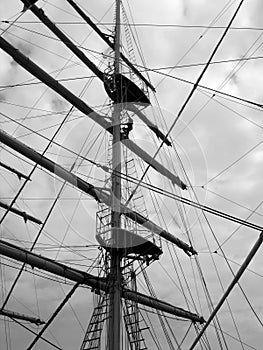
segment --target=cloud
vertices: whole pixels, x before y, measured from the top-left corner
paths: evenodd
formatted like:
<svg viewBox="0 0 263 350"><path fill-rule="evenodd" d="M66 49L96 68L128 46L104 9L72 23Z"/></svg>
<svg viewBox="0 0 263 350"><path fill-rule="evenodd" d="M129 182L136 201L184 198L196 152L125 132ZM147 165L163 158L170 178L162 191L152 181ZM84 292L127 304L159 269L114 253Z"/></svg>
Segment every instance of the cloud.
<svg viewBox="0 0 263 350"><path fill-rule="evenodd" d="M6 83L8 81L9 71L11 67L11 65L12 59L5 53L1 50L0 53L0 71L1 81L2 83Z"/></svg>
<svg viewBox="0 0 263 350"><path fill-rule="evenodd" d="M51 101L51 106L52 110L57 111L63 111L65 109L66 105L66 103L60 98L53 98Z"/></svg>
<svg viewBox="0 0 263 350"><path fill-rule="evenodd" d="M6 99L4 94L2 92L0 95L0 102L4 102L5 100Z"/></svg>
<svg viewBox="0 0 263 350"><path fill-rule="evenodd" d="M242 102L216 95L213 99L197 90L170 134L178 154L164 145L159 159L174 173L185 178L185 170L194 188L181 192L165 181L153 170L149 172L149 181L166 190L262 226L262 207L257 208L258 214L251 213L262 201L262 148L258 147L232 167L225 169L262 139L262 129L243 118L262 124L262 112L249 107ZM184 241L192 243L200 255L191 259L176 247L162 243L163 255L147 269L152 284L157 296L178 306L195 310L194 299L198 310L208 318L210 313L206 301L207 289L214 307L233 278L217 245L221 244L234 270L243 262L258 235L256 231L242 226L231 238L238 225L207 213L209 225L201 212L189 207L183 207L174 199L151 193L146 198L149 217ZM51 138L62 121L69 106L67 102L41 84L28 85L33 78L0 50L0 84L24 83L23 87L1 91L1 110L18 122L5 121L1 126L41 153L48 142L22 125ZM99 251L96 246L96 212L105 208L70 186L66 185L41 236L35 252L98 275L97 265L92 266ZM74 57L63 44L49 38L51 33L38 23L31 23L37 19L28 11L20 19L28 30L35 30L38 34L11 27L10 31L21 36L13 41L16 47L38 64L77 95L82 94L84 102L95 107L101 113L100 105L108 104L102 82L86 78L92 73ZM143 48L146 67L157 67L206 62L222 34L222 30L172 27L144 26L136 27ZM76 159L76 155L61 149L60 145L72 148L78 154L85 143L81 155L104 166L109 160L110 140L99 127L94 127L88 117L75 112L61 129L56 139L59 145L52 145L45 155L69 169ZM125 3L127 14L131 22L127 4L131 7L135 23L207 25L220 13L224 4L205 0L165 1L161 2L146 1ZM17 287L9 306L29 314L39 314L46 321L71 287L62 285L64 289L48 275L28 267ZM222 91L256 101L262 101L262 62L258 60L248 62L235 72L235 63L211 65L200 83L217 89L230 74L231 80L222 87ZM81 287L70 300L74 310L67 304L50 329L65 350L80 347L92 309L92 298L97 296ZM190 91L192 86L167 77L161 82L162 76L149 72L151 80L157 87L157 94L162 110L150 115L151 120L167 133ZM39 167L15 204L44 220L62 185L62 181L54 179ZM56 3L38 2L55 22L67 21L71 24L59 24L78 44L99 52L106 51L106 47L94 32L89 38L87 25L72 23L81 20L73 15L71 7L61 1ZM256 320L236 285L231 303L243 340L258 349L261 345L261 334ZM260 34L253 31L230 30L214 60L242 57ZM5 222L4 238L30 247L40 229L10 214ZM95 185L102 186L109 175L100 168L93 168L90 162L78 159L74 172ZM235 22L235 26L249 25L260 26L262 2L254 0L253 5L246 1ZM261 314L260 277L246 271L241 282L257 313ZM153 155L160 142L139 123L132 132L136 143ZM11 200L23 183L0 170L2 178L1 197ZM1 150L1 160L28 174L32 168L23 157ZM11 323L12 347L27 347L33 337ZM194 82L204 67L175 69L170 73ZM238 337L225 304L219 315L223 330ZM134 177L143 173L143 165L128 152L122 151L129 159L126 165ZM108 2L90 2L88 11L98 19L109 7ZM4 19L21 10L21 2L10 0L10 7L0 4ZM16 275L9 266L1 267L7 285L1 290L6 294ZM180 341L187 330L186 323L173 320L172 324ZM214 24L225 26L233 13L235 4ZM253 271L261 273L262 259L259 253L252 265ZM159 321L155 315L151 317L159 338L165 341L161 334ZM102 22L111 23L115 12L112 7ZM231 350L239 349L240 344L226 336ZM138 277L138 288L144 292L145 285L141 272ZM215 348L214 330L208 330L211 347ZM98 64L101 57L92 51L87 54ZM111 33L113 26L100 24L103 31ZM185 349L196 334L190 331ZM106 105L103 111L109 119L111 113ZM200 187L210 180L207 186L214 194ZM38 350L47 349L47 344L39 343ZM4 339L4 326L0 332ZM102 70L109 64L104 61ZM222 280L217 277L215 266ZM132 164L139 168L136 173ZM32 43L23 42L23 37ZM54 338L47 332L46 337ZM128 184L123 180L123 188Z"/></svg>

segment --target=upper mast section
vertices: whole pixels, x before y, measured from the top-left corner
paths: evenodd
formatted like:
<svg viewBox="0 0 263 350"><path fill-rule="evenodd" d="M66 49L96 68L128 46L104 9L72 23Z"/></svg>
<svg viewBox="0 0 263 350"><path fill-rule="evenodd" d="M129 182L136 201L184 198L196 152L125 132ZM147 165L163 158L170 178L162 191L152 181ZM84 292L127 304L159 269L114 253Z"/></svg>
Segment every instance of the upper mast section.
<svg viewBox="0 0 263 350"><path fill-rule="evenodd" d="M123 192L120 174L123 172L122 161L122 153L121 142L124 136L124 131L123 126L133 122L123 122L127 116L127 97L131 96L129 89L132 85L132 92L138 91L142 98L143 91L127 78L122 75L121 54L121 27L120 23L121 19L121 0L116 0L116 20L114 34L115 51L113 52L114 56L114 62L110 66L112 71L107 73L111 82L114 93L112 119L112 155L111 153L112 164L111 187L112 193L111 214L107 215L107 209L101 210L97 213L98 224L96 237L101 246L111 253L112 257L119 254L120 260L124 257L130 256L149 261L158 259L162 252L155 242L143 237L142 233L138 234L137 229L130 230L129 219L128 217L124 223L122 219L122 207L121 200L125 197L125 193ZM145 229L144 235L148 237L150 233ZM125 85L125 82L129 82L129 85ZM128 161L125 158L123 162ZM118 81L115 77L120 78Z"/></svg>
<svg viewBox="0 0 263 350"><path fill-rule="evenodd" d="M102 32L100 29L87 15L73 0L66 0L75 10L84 20L104 41L108 46L114 50L115 50L115 43L110 40L109 36ZM138 70L121 51L120 53L120 57L134 73L144 82L146 86L150 88L153 92L157 92L153 86Z"/></svg>
<svg viewBox="0 0 263 350"><path fill-rule="evenodd" d="M124 61L124 56L121 51L121 28L120 24L121 18L121 1L116 0L116 4L117 8L120 7L116 11L116 20L114 32L114 42L112 47L114 51L114 62L113 75L111 72L105 73L104 82L104 86L108 96L112 99L113 103L133 103L140 104L142 103L148 105L150 104L150 100L146 95L143 90L125 75L121 73L122 61L126 62L126 58ZM133 69L134 65L132 63L127 66L131 69L130 72L136 74ZM141 77L139 77L141 81Z"/></svg>

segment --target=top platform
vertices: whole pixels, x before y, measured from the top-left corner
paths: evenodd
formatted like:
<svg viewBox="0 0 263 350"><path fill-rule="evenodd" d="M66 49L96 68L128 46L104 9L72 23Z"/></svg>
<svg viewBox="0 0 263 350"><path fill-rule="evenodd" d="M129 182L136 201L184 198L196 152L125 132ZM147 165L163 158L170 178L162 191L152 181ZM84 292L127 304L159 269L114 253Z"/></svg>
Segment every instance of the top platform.
<svg viewBox="0 0 263 350"><path fill-rule="evenodd" d="M96 235L96 238L100 245L106 249L106 250L110 250L114 249L119 250L123 250L125 255L134 254L139 255L143 257L150 256L155 259L158 259L161 254L162 254L162 250L156 245L152 241L148 240L137 234L125 229L119 228L113 228Z"/></svg>

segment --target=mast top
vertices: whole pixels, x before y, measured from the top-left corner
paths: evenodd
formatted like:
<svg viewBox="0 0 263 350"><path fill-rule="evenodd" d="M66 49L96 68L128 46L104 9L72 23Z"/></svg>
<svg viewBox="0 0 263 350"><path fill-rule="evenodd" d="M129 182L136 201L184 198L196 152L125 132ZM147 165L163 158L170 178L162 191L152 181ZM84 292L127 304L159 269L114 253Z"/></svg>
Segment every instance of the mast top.
<svg viewBox="0 0 263 350"><path fill-rule="evenodd" d="M112 228L101 232L97 232L96 238L102 247L109 251L112 250L117 250L121 249L124 256L136 255L140 259L150 259L157 260L162 253L162 251L159 247L149 240L133 232L126 229L120 228Z"/></svg>

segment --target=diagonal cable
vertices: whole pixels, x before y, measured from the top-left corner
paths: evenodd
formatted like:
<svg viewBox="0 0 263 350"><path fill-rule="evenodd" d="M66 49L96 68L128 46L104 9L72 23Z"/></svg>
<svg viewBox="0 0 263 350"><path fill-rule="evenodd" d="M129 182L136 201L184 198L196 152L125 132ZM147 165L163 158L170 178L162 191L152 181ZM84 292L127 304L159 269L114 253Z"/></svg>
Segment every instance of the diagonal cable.
<svg viewBox="0 0 263 350"><path fill-rule="evenodd" d="M164 143L164 140L167 139L173 128L185 109L190 100L198 86L199 83L203 77L209 66L212 60L221 44L231 26L241 7L244 1L245 0L241 0L236 10L227 26L209 58L204 68L196 81L189 94L178 113L175 119L161 143L157 150L152 158L152 160L154 160L158 154ZM148 164L138 184L128 199L126 203L126 205L128 204L133 197L136 191L140 185L140 183L144 178L151 165L152 164Z"/></svg>
<svg viewBox="0 0 263 350"><path fill-rule="evenodd" d="M66 296L64 299L57 308L41 330L29 346L28 346L27 350L31 350L39 339L40 339L42 335L45 331L48 328L55 318L59 313L70 298L74 293L78 287L80 283L76 283Z"/></svg>
<svg viewBox="0 0 263 350"><path fill-rule="evenodd" d="M66 182L64 182L57 196L50 209L40 230L30 250L31 251L33 250L46 224L63 190L65 185L66 185ZM72 112L73 112L74 108L73 105L69 110L65 117L51 139L50 138L49 142L42 155L44 155L50 146L61 129L65 123L69 116ZM25 264L23 264L11 287L7 296L5 299L1 309L3 309L7 303L23 271ZM29 180L37 167L37 164L35 164L28 177L28 178L23 184L14 199L11 203L9 208L11 208L12 204L15 203L16 200ZM7 214L10 209L9 209L2 218L0 222L0 225ZM74 169L75 164L74 162L70 170ZM84 93L85 87L81 93L82 95L83 91Z"/></svg>
<svg viewBox="0 0 263 350"><path fill-rule="evenodd" d="M244 158L250 153L263 143L263 141L261 141L259 142L243 154L237 159L222 170L217 174L208 180L208 182L203 186L206 186L207 185L218 177L222 175L225 171L229 170L230 168L236 164L241 160Z"/></svg>
<svg viewBox="0 0 263 350"><path fill-rule="evenodd" d="M33 334L37 336L39 334L35 332L26 326L21 322L17 320L14 318L12 318L13 321L21 326ZM55 348L59 350L63 350L62 348L56 345L50 341L43 337L41 337L41 340L45 341L47 343Z"/></svg>
<svg viewBox="0 0 263 350"><path fill-rule="evenodd" d="M66 182L64 182L55 200L52 204L51 208L50 208L48 213L43 224L36 237L30 249L30 251L33 251L34 248L49 218L52 213L55 206L66 184ZM5 299L1 308L2 309L4 309L20 277L26 265L26 263L24 263L21 268L14 281Z"/></svg>

